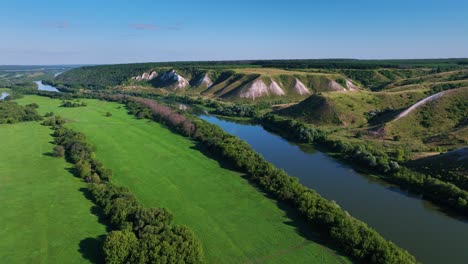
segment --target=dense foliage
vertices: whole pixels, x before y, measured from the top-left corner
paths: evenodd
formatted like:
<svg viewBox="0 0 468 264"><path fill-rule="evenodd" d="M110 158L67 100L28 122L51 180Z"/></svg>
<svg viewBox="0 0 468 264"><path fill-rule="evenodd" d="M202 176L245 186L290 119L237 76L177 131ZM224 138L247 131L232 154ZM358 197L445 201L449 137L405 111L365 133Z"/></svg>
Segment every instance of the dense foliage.
<svg viewBox="0 0 468 264"><path fill-rule="evenodd" d="M201 143L214 154L232 163L237 169L246 173L249 180L256 183L264 190L280 201L287 202L297 209L310 223L330 238L353 258L365 263L415 263L415 259L410 254L384 239L376 232L360 221L349 215L333 202L329 202L314 191L307 188L300 184L297 179L292 177L269 163L246 143L238 138L228 134L218 127L196 118L191 121L187 119L183 122L188 122L192 128L189 133L178 122L172 123L168 114L160 115L162 107L152 107L153 119L161 118L168 125L185 135L191 134L193 138ZM126 98L130 113L137 108L134 103L135 99ZM138 98L138 103L146 106L159 104L155 102L151 103L149 99L142 100ZM182 115L169 108L164 110L172 110L173 115Z"/></svg>
<svg viewBox="0 0 468 264"><path fill-rule="evenodd" d="M23 106L19 105L15 102L7 100L0 100L0 124L6 123L11 124L20 122L41 120L43 118L36 112L37 105L31 104L32 105Z"/></svg>
<svg viewBox="0 0 468 264"><path fill-rule="evenodd" d="M260 120L261 124L267 129L280 134L284 137L290 139L299 143L305 143L322 142L326 136L325 132L310 126L304 123L295 120L282 117L272 114L268 114L263 116Z"/></svg>
<svg viewBox="0 0 468 264"><path fill-rule="evenodd" d="M131 263L203 263L202 247L191 230L185 226L171 225L172 215L165 208L144 208L127 188L117 186L111 183L112 171L106 168L95 158L94 147L88 144L84 135L63 126L64 122L60 116L52 116L43 123L51 126L54 130L54 140L57 146L54 150L57 156L65 152L65 157L74 164L76 174L88 183L88 188L95 203L99 205L114 231L108 234L103 245L103 251L105 262L110 264Z"/></svg>
<svg viewBox="0 0 468 264"><path fill-rule="evenodd" d="M256 116L256 112L255 107L248 105L242 105L234 104L236 105L219 106L214 112L215 114L227 116L240 117L254 117Z"/></svg>
<svg viewBox="0 0 468 264"><path fill-rule="evenodd" d="M250 180L257 183L263 190L269 193L278 200L288 202L298 210L308 220L334 241L351 256L365 263L415 263L414 258L405 251L399 248L392 243L385 240L373 230L341 209L334 203L328 201L315 192L301 185L296 178L291 177L281 170L276 168L253 150L247 143L226 133L218 127L201 120L197 120L195 138L206 146L212 152L230 161L240 170L246 172Z"/></svg>
<svg viewBox="0 0 468 264"><path fill-rule="evenodd" d="M86 103L82 102L81 103L79 102L67 101L63 101L61 105L61 107L66 107L70 108L75 107L82 107L86 106Z"/></svg>
<svg viewBox="0 0 468 264"><path fill-rule="evenodd" d="M309 60L271 60L255 61L251 64L266 67L291 68L300 68L305 69L309 68L328 69L366 69L389 68L398 68L421 67L433 67L456 68L462 67L468 63L468 59L424 59L402 60L368 60L346 59L311 59Z"/></svg>
<svg viewBox="0 0 468 264"><path fill-rule="evenodd" d="M383 151L362 144L346 142L340 140L328 138L326 133L309 126L299 121L282 117L276 115L268 114L263 117L260 121L265 128L279 134L284 137L299 143L314 143L324 146L334 152L339 153L340 158L351 162L359 168L364 168L369 171L381 173L385 176L385 180L395 183L414 192L422 194L425 198L453 209L463 214L468 214L468 193L466 190L468 184L466 176L445 170L431 173L421 174L401 166L398 162L404 161L404 153L397 151L393 157Z"/></svg>

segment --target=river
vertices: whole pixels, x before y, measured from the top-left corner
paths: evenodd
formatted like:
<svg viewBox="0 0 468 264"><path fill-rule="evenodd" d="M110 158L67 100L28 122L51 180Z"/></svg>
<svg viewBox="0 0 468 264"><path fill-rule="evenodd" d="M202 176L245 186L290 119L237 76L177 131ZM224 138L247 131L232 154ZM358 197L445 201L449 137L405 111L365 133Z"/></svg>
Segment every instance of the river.
<svg viewBox="0 0 468 264"><path fill-rule="evenodd" d="M436 206L416 196L410 195L396 187L377 178L358 173L350 167L313 148L309 145L295 145L257 125L246 125L218 119L212 116L200 116L206 121L218 125L231 134L235 135L249 143L255 150L276 166L283 169L289 174L298 178L302 184L316 190L325 198L336 201L341 207L352 215L362 220L375 229L387 239L408 250L421 262L430 264L437 263L464 264L468 263L468 222L448 216Z"/></svg>
<svg viewBox="0 0 468 264"><path fill-rule="evenodd" d="M9 96L10 94L7 92L2 92L0 96L0 100L2 100Z"/></svg>
<svg viewBox="0 0 468 264"><path fill-rule="evenodd" d="M48 85L43 84L42 81L34 81L38 87L38 90L44 91L59 92L59 91L56 87Z"/></svg>

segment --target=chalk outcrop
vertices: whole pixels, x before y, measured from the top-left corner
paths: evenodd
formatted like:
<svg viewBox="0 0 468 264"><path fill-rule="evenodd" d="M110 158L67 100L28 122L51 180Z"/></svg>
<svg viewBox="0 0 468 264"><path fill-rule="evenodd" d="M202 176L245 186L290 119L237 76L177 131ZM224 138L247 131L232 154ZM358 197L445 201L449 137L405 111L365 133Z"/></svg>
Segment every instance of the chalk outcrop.
<svg viewBox="0 0 468 264"><path fill-rule="evenodd" d="M301 81L296 78L295 81L294 88L295 92L299 94L300 95L309 95L311 94L309 90L307 88Z"/></svg>
<svg viewBox="0 0 468 264"><path fill-rule="evenodd" d="M159 74L155 71L151 71L153 72L145 72L142 74L138 76L137 76L130 78L137 81L141 81L146 80L148 81L153 79L157 77L158 75Z"/></svg>
<svg viewBox="0 0 468 264"><path fill-rule="evenodd" d="M189 84L189 82L184 78L178 74L177 73L174 69L163 74L160 78L161 81L166 82L174 82L170 85L175 89L181 89L187 87Z"/></svg>
<svg viewBox="0 0 468 264"><path fill-rule="evenodd" d="M350 92L351 91L357 90L360 88L354 84L350 79L346 79L346 85Z"/></svg>
<svg viewBox="0 0 468 264"><path fill-rule="evenodd" d="M275 81L271 80L271 81L270 85L267 85L264 81L260 79L257 79L250 82L243 87L240 92L239 97L243 98L247 98L254 99L259 97L272 95L275 96L284 96L286 95L284 91Z"/></svg>
<svg viewBox="0 0 468 264"><path fill-rule="evenodd" d="M334 91L348 91L345 88L335 81L334 80L330 80L328 84L328 86L329 90Z"/></svg>
<svg viewBox="0 0 468 264"><path fill-rule="evenodd" d="M199 79L195 85L197 87L204 87L208 88L212 86L213 85L213 81L209 78L208 74L205 74L200 80Z"/></svg>

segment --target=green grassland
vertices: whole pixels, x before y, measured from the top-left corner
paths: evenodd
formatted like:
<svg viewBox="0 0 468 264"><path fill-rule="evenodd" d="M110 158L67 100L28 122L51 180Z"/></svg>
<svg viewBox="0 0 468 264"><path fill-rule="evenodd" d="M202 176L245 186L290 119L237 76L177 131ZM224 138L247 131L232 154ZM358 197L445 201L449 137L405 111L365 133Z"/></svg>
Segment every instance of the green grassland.
<svg viewBox="0 0 468 264"><path fill-rule="evenodd" d="M21 104L38 103L40 113L52 111L69 119L68 126L87 135L89 141L97 147L97 158L114 171L114 183L127 186L145 206L151 207L162 206L172 211L176 222L190 227L201 241L209 263L236 263L249 262L282 263L287 259L290 263L345 263L349 262L345 257L339 256L334 251L315 242L315 235L283 205L276 204L253 187L238 173L224 168L223 164L209 158L196 149L195 143L170 131L159 124L148 120L138 120L128 115L124 107L118 104L84 99L88 106L80 108L59 108L60 101L36 96L27 96L17 101ZM113 117L106 117L105 112L111 112Z"/></svg>
<svg viewBox="0 0 468 264"><path fill-rule="evenodd" d="M89 259L96 260L99 249L95 247L94 238L106 234L105 226L99 223L97 217L91 211L93 206L92 202L86 199L80 189L86 186L80 179L74 177L68 170L71 165L66 163L63 158L56 158L46 154L52 151L54 145L50 143L52 131L47 127L42 126L37 122L28 122L11 125L0 125L1 150L0 155L0 249L0 258L2 263L90 263Z"/></svg>
<svg viewBox="0 0 468 264"><path fill-rule="evenodd" d="M430 146L455 146L460 147L468 143L468 129L467 124L468 102L466 98L468 98L468 87L448 90L445 95L434 101L426 104L420 107L405 117L393 122L389 122L386 126L386 135L389 137L397 136L403 139L416 139Z"/></svg>

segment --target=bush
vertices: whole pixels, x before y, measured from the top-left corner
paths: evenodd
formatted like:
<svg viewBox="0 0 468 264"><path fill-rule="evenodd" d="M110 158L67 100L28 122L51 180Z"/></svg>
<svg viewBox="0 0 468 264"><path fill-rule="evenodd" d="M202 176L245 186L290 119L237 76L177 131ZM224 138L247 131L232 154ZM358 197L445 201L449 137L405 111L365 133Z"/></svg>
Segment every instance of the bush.
<svg viewBox="0 0 468 264"><path fill-rule="evenodd" d="M59 145L58 144L55 148L54 146L54 150L53 155L56 157L64 157L65 151L64 147Z"/></svg>

